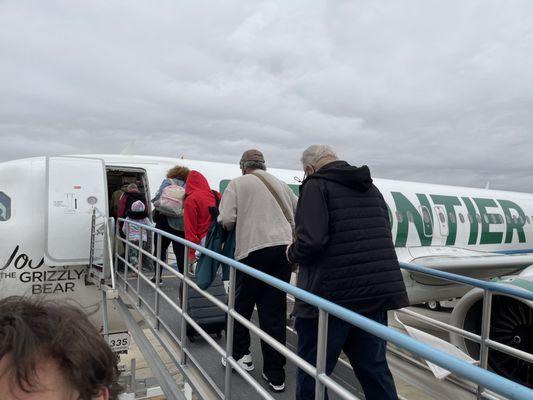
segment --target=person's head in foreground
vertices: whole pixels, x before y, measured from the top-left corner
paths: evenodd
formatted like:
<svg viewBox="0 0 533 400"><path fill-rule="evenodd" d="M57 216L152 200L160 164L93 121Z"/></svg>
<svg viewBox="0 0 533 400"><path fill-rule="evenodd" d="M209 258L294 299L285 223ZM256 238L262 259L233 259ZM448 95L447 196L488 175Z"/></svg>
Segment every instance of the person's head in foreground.
<svg viewBox="0 0 533 400"><path fill-rule="evenodd" d="M117 366L117 358L103 338L82 310L70 304L12 296L0 300L0 400L116 400L121 389L117 382L119 374Z"/></svg>

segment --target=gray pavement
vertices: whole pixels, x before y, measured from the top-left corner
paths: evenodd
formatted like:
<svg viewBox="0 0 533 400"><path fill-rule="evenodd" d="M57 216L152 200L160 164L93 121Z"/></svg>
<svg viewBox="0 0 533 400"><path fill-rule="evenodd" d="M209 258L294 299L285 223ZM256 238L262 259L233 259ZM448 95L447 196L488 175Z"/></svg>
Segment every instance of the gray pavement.
<svg viewBox="0 0 533 400"><path fill-rule="evenodd" d="M205 371L222 391L224 387L224 369L221 363L221 358L215 350L201 337L197 337L194 343L188 342L187 347L201 364ZM347 389L361 398L365 398L351 370L342 364L338 363L332 378L343 385ZM260 398L256 391L238 374L234 372L232 380L232 399L241 400ZM268 386L261 376L262 369L260 345L259 339L252 333L251 338L251 351L255 366L255 370L250 373L264 388L268 389ZM275 399L294 399L296 375L296 366L288 361L286 367L286 389L284 393L271 393ZM180 336L181 321L177 314L166 301L161 300L160 307L162 317L165 322L176 335ZM179 279L165 275L162 290L170 297L177 301L178 295ZM155 303L154 293L146 283L141 282L141 294L153 308ZM289 328L287 338L287 347L295 352L296 336ZM220 339L213 338L224 348L226 341L225 335ZM330 394L330 400L341 399L334 394Z"/></svg>

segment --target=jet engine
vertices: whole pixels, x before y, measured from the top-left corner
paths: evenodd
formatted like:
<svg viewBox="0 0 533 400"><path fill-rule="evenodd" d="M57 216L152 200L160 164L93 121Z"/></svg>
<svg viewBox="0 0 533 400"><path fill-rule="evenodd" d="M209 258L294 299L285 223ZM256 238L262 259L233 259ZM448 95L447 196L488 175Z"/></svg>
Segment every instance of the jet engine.
<svg viewBox="0 0 533 400"><path fill-rule="evenodd" d="M517 349L533 354L533 301L492 293L492 308L490 330L490 339ZM493 372L533 389L533 364L523 360L492 349L489 349L488 366ZM451 318L451 324L455 326L474 333L480 335L481 329L483 301L483 289L475 288L467 293L454 308ZM479 359L480 345L451 332L450 337L452 343L475 359ZM500 283L513 285L513 281L520 278L516 276L503 279Z"/></svg>

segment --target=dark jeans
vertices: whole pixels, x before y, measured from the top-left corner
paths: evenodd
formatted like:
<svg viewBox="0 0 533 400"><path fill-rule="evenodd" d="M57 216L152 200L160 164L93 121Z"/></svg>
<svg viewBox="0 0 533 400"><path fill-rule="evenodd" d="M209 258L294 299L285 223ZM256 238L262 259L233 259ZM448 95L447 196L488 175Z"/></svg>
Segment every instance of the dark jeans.
<svg viewBox="0 0 533 400"><path fill-rule="evenodd" d="M166 262L167 258L167 250L171 242L172 244L173 250L176 257L178 269L182 274L183 272L184 253L185 249L183 245L164 236L161 236L161 260ZM155 228L159 229L171 234L179 237L184 238L184 232L175 230L169 226L167 218L161 215L156 219L156 224ZM154 254L156 254L158 242L159 235L154 234ZM161 267L158 263L157 266L161 273Z"/></svg>
<svg viewBox="0 0 533 400"><path fill-rule="evenodd" d="M284 345L286 341L286 294L244 273L236 271L236 287L235 310L249 320L250 320L256 304L259 320L259 327ZM291 268L286 258L285 252L286 246L275 246L254 251L241 261L249 266L289 283L291 273ZM285 381L284 366L286 362L285 357L280 354L269 345L261 340L261 345L263 356L263 371L272 383L279 384ZM233 357L237 360L250 352L250 335L249 330L239 323L235 322L234 331Z"/></svg>
<svg viewBox="0 0 533 400"><path fill-rule="evenodd" d="M357 378L361 384L367 400L381 400L398 399L394 382L386 361L386 341L335 317L330 317L328 323L328 332L326 366L326 374L330 375L333 371L342 349L346 354ZM295 325L298 335L298 355L313 365L316 365L316 360L318 336L318 318L296 318ZM296 400L313 400L315 396L315 379L298 368L297 376ZM383 324L387 325L387 314L384 310L367 317Z"/></svg>

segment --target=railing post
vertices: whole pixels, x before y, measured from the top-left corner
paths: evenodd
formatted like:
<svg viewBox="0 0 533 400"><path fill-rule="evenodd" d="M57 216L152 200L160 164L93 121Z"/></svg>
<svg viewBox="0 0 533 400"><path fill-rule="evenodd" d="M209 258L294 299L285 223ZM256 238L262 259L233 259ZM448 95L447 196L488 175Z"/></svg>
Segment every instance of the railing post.
<svg viewBox="0 0 533 400"><path fill-rule="evenodd" d="M130 241L129 236L129 222L126 220L124 223L126 227L126 239L125 248L124 261L125 259L124 266L124 289L127 293L129 288L127 284L127 283L129 268L129 245Z"/></svg>
<svg viewBox="0 0 533 400"><path fill-rule="evenodd" d="M163 265L159 264L161 261L161 235L157 233L158 237L156 251L157 266L156 270L155 281L155 302L154 306L156 323L156 329L158 330L160 329L159 312L159 295L158 290L160 287L160 283L162 272Z"/></svg>
<svg viewBox="0 0 533 400"><path fill-rule="evenodd" d="M107 294L106 290L101 289L102 297L102 312L103 330L103 334L107 343L109 336L109 323L108 319L107 298Z"/></svg>
<svg viewBox="0 0 533 400"><path fill-rule="evenodd" d="M318 327L317 358L316 363L315 390L315 399L320 400L324 400L325 396L325 388L324 384L319 380L320 376L326 374L327 346L328 320L328 313L321 309L319 310Z"/></svg>
<svg viewBox="0 0 533 400"><path fill-rule="evenodd" d="M94 254L95 234L95 225L96 215L95 217L96 210L94 207L93 210L91 220L91 229L90 244L89 265L89 274L92 270L94 259Z"/></svg>
<svg viewBox="0 0 533 400"><path fill-rule="evenodd" d="M489 349L486 342L490 335L491 314L492 304L492 294L489 289L484 289L483 294L483 304L482 315L481 328L480 359L480 367L487 370L488 362L488 357ZM482 393L484 389L481 385L478 385L477 396L478 400L482 398Z"/></svg>
<svg viewBox="0 0 533 400"><path fill-rule="evenodd" d="M234 267L230 267L230 275L228 299L227 330L226 328L226 363L224 392L225 394L224 399L227 400L231 398L231 390L232 368L227 359L233 357L234 322L234 318L230 313L235 309L235 300L236 270Z"/></svg>
<svg viewBox="0 0 533 400"><path fill-rule="evenodd" d="M143 254L141 250L139 250L138 264L137 267L137 286L136 284L137 303L140 307L141 304L140 295L140 282L141 278L140 276L142 272L142 260ZM142 249L143 237L145 230L142 226L140 232L140 241L139 248Z"/></svg>
<svg viewBox="0 0 533 400"><path fill-rule="evenodd" d="M118 260L119 262L118 255L118 248L120 240L120 227L119 229L120 222L117 217L117 219L115 222L115 230L114 245L114 249L115 253L114 256L115 262L114 261L115 270L115 275L116 273L118 278Z"/></svg>
<svg viewBox="0 0 533 400"><path fill-rule="evenodd" d="M188 314L188 300L189 296L188 294L189 290L188 285L184 279L189 276L189 248L184 245L183 270L181 302L182 315L181 318L181 347L180 364L183 365L187 363L187 358L185 353L185 349L187 345L187 322L184 315Z"/></svg>

